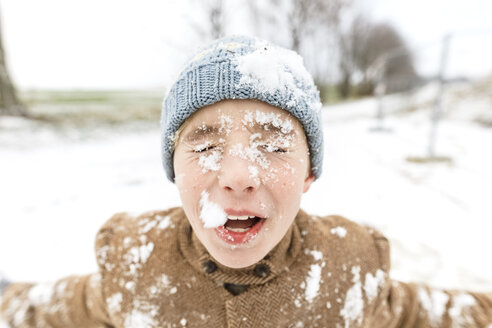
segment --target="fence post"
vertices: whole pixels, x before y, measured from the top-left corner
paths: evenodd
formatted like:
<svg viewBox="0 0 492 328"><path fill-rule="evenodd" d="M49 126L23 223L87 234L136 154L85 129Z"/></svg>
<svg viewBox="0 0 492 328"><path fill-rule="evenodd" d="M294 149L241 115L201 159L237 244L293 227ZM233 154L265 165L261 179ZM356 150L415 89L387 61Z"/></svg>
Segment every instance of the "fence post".
<svg viewBox="0 0 492 328"><path fill-rule="evenodd" d="M442 42L440 65L438 80L438 89L433 109L431 116L431 125L429 141L428 150L428 158L432 159L437 157L435 153L435 147L437 136L437 129L439 121L441 116L442 108L442 98L444 90L445 77L444 77L449 54L449 48L452 35L449 33L443 37Z"/></svg>

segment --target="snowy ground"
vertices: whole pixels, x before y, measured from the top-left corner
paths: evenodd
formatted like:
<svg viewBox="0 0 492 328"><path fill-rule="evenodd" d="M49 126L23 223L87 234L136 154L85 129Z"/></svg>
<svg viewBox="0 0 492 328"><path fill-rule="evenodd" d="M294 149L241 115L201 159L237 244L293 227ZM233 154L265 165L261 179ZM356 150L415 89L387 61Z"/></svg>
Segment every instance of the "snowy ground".
<svg viewBox="0 0 492 328"><path fill-rule="evenodd" d="M302 207L315 215L341 214L353 220L375 226L388 236L392 244L392 277L406 281L419 281L442 287L492 291L492 203L492 130L472 122L464 113L476 107L472 100L453 108L461 115L451 115L439 126L438 155L449 156L453 162L418 164L404 160L409 156L425 156L426 152L430 113L428 109L393 114L383 122L390 132L373 132L376 103L371 99L323 108L325 132L325 158L323 174L304 197ZM51 280L67 275L88 273L96 269L93 247L96 231L113 213L121 211L139 212L179 205L179 199L174 185L168 182L161 167L158 123L107 130L82 131L74 130L54 131L41 124L10 118L0 118L0 271L12 279L36 281ZM483 111L491 111L492 103L480 101ZM406 99L398 98L396 102L400 104Z"/></svg>

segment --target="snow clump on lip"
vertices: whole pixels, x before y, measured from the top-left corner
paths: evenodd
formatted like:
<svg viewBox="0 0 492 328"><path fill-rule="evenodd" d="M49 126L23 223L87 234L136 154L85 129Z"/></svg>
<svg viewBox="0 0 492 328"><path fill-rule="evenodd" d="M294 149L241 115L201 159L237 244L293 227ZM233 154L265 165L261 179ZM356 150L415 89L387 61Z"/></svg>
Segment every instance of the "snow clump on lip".
<svg viewBox="0 0 492 328"><path fill-rule="evenodd" d="M204 190L201 194L201 198L199 203L201 208L200 217L203 223L205 228L215 228L225 224L227 221L227 215L223 209L218 204L214 203L209 200L209 193Z"/></svg>

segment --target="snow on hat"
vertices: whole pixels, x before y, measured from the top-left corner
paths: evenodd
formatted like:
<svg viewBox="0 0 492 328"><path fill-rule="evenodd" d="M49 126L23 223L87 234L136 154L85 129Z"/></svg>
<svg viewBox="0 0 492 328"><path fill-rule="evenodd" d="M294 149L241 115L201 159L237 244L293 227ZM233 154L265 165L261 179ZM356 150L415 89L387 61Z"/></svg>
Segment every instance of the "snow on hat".
<svg viewBox="0 0 492 328"><path fill-rule="evenodd" d="M173 156L174 152L174 141L176 133L184 121L200 108L227 99L256 99L286 110L299 120L303 127L307 138L310 153L311 169L316 179L321 175L323 150L323 139L320 112L321 106L319 94L311 76L304 67L302 57L295 52L256 38L241 36L231 36L216 40L196 54L187 64L169 91L163 103L161 120L162 146L162 162L169 181L174 182Z"/></svg>

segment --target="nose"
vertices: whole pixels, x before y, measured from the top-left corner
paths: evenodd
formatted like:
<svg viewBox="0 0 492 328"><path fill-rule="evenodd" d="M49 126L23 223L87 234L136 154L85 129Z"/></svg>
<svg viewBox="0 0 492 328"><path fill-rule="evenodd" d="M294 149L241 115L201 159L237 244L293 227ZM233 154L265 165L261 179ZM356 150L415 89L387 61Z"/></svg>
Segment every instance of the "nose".
<svg viewBox="0 0 492 328"><path fill-rule="evenodd" d="M227 192L239 196L254 193L258 188L260 184L260 180L257 174L258 169L257 166L250 162L249 160L240 158L229 154L225 154L222 160L220 171L218 177L220 187Z"/></svg>

